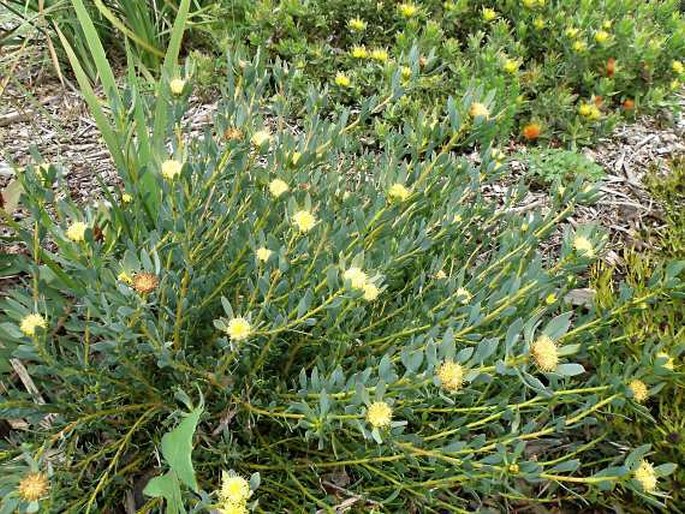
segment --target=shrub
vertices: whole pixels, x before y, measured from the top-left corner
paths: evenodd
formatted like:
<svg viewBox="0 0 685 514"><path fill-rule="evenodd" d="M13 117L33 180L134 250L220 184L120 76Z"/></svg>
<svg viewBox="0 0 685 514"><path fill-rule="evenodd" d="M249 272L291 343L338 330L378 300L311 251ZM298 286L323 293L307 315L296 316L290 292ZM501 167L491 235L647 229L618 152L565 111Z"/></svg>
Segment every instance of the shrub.
<svg viewBox="0 0 685 514"><path fill-rule="evenodd" d="M476 90L449 104L450 116L427 123L423 117L410 118L403 130L391 128L373 153L361 137L363 121L393 104L393 96L365 101L359 113L324 119L325 98L312 94L307 100L301 130L291 130L282 115L293 111L295 74L276 65L271 75L258 58L252 62L238 58L227 63L230 71L213 130L191 137L183 119L190 86L169 63L155 95L146 95L133 79L123 92L110 87L106 63L96 57L112 112L106 115L76 64L74 68L112 152L122 183L121 191L102 190L105 201L80 207L70 200L54 166L30 166L21 174L22 204L31 214L23 223L4 217L29 248L25 282L4 301L2 354L25 368L46 403L39 403L16 382L2 395L2 417L26 419L31 430L3 445L4 509L9 511L100 512L120 509L123 500L146 511L159 510L162 496L170 513L182 504L196 512L214 505L230 512L253 508L265 512L325 508L340 504L398 512L504 508L508 504L575 502L579 491L589 503L609 503L608 490L633 491L656 505L670 465L650 466L645 445L620 451L600 438L606 410L625 415L640 409L641 392L611 357L597 367L592 353L608 346L598 335L621 314L658 302L683 285L670 268L655 275L646 294L625 293L606 311L573 307L565 293L584 283L584 273L602 250L604 236L591 226L565 232L559 254L543 255L539 249L578 203L593 197L577 180L543 212L517 214L526 189L514 188L494 202L482 193L506 171L495 148L485 146L478 165L452 151L462 141L485 142L494 120L484 117ZM167 61L173 64L180 44L180 31L174 29ZM281 93L267 100L263 97L273 83Z"/></svg>
<svg viewBox="0 0 685 514"><path fill-rule="evenodd" d="M396 5L365 0L351 1L258 2L246 13L245 24L237 33L253 48L266 47L272 56L282 58L302 71L302 95L308 85L329 86L336 103L350 105L370 94L383 94L395 80L403 84L407 93L401 102L384 112L383 121L375 132L382 138L385 124L397 125L421 111L429 118L440 118L447 98L472 86L496 92L491 110L499 112L498 136L507 139L511 133L518 135L531 120L542 127L539 141L587 144L598 134L610 130L622 115L632 116L636 108L649 108L666 103L666 93L672 88L679 88L683 78L680 60L685 52L685 24L674 0L647 2L637 0L601 2L568 0L552 2L430 1L407 3L417 9L410 17ZM351 85L341 88L334 83L337 73L345 73ZM374 57L373 50L386 52Z"/></svg>
<svg viewBox="0 0 685 514"><path fill-rule="evenodd" d="M523 154L528 162L529 172L533 179L548 185L554 183L569 184L579 179L592 183L601 180L605 175L604 170L592 160L577 151L550 148L548 149L534 149Z"/></svg>

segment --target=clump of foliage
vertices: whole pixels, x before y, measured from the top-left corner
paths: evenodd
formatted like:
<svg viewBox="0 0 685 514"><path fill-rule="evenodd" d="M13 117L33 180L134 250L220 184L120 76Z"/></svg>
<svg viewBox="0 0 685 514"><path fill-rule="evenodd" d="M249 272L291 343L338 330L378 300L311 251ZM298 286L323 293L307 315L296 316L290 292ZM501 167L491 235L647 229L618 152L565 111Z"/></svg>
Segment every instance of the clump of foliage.
<svg viewBox="0 0 685 514"><path fill-rule="evenodd" d="M559 253L542 256L541 247L577 206L594 195L576 180L545 211L519 214L526 187L513 187L498 203L483 196L483 187L506 173L499 150L486 144L497 120L483 115L482 93L475 89L448 103L449 116L430 122L418 114L400 130L390 127L379 148L371 153L362 138L364 121L392 108L399 95L367 99L358 111L327 120L324 95L309 95L300 131L290 131L283 115L294 109L297 72L278 65L269 73L261 60L233 59L213 129L192 137L183 118L192 86L175 64L189 1L183 0L156 94L148 96L131 73L125 90L119 91L97 38L90 47L112 111L105 112L72 51L68 51L78 79L108 145L122 181L121 191L104 190L105 202L82 206L72 203L54 166L29 166L21 174L22 204L31 214L23 223L4 217L28 247L25 283L3 301L1 354L24 369L45 402L39 402L5 369L8 389L0 394L0 413L7 418L24 418L32 429L1 443L5 511L100 512L121 509L122 502L146 512L219 509L223 513L329 509L344 503L359 511L457 512L522 505L584 501L599 505L613 501L612 492L632 493L657 506L667 498L664 478L674 469L670 463L653 465L641 440L619 449L601 436L607 416L641 413L646 396L658 392L660 378L641 368L626 370L600 335L618 316L658 303L684 289L674 267L658 271L643 295L627 289L605 310L575 308L565 293L584 284L583 274L601 253L604 236L593 226L566 231ZM479 165L452 151L466 143L483 145ZM95 31L87 15L79 13L85 32ZM265 101L264 95L275 83L278 94ZM593 355L604 348L607 361L598 362Z"/></svg>
<svg viewBox="0 0 685 514"><path fill-rule="evenodd" d="M528 171L533 179L547 185L555 183L559 183L565 186L579 179L588 182L597 182L604 178L605 174L603 168L581 153L571 150L550 148L546 149L534 149L523 154L528 165Z"/></svg>
<svg viewBox="0 0 685 514"><path fill-rule="evenodd" d="M241 40L254 48L267 48L271 56L290 62L301 72L301 94L305 94L308 85L328 86L337 104L350 105L371 94L383 94L395 80L405 83L407 94L378 120L374 133L382 139L389 124L397 126L421 111L431 122L445 115L443 108L448 97L471 86L496 92L489 107L498 113L500 137L507 139L512 132L526 141L586 143L613 126L623 115L632 116L637 108L647 108L664 104L668 90L679 88L684 78L685 24L676 0L646 2L639 0L602 2L592 1L536 1L430 0L400 3L375 2L370 0L297 2L264 0L256 2L245 13L245 23L231 26L230 40Z"/></svg>
<svg viewBox="0 0 685 514"><path fill-rule="evenodd" d="M646 408L636 416L624 419L619 416L611 421L612 438L625 442L638 439L651 444L655 453L654 457L657 461L678 463L678 468L671 477L669 488L674 494L669 506L670 511L681 513L684 499L682 493L685 482L685 420L683 416L685 405L682 357L685 352L685 296L680 294L622 315L617 320L617 326L606 336L613 338L626 366L649 371L652 383L663 389L646 403ZM617 304L627 288L634 294L646 295L658 269L671 259L684 259L685 228L682 215L685 198L682 160L676 159L672 164L670 174L663 176L655 172L648 176L648 187L664 210L666 223L657 242L661 249L650 254L640 254L629 250L624 257L625 262L620 268L604 266L595 273L591 284L597 291L597 303L600 309L610 309ZM615 283L617 274L625 277L625 286L617 290ZM674 273L684 274L683 265L672 264ZM607 357L597 354L601 360Z"/></svg>

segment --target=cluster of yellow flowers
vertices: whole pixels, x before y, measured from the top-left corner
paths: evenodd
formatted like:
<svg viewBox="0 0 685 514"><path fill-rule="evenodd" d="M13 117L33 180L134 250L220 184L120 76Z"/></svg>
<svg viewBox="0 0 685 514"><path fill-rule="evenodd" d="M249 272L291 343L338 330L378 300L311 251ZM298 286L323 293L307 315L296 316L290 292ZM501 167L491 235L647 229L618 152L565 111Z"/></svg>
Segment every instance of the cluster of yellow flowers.
<svg viewBox="0 0 685 514"><path fill-rule="evenodd" d="M49 488L49 483L48 478L44 473L38 472L32 472L23 478L19 483L17 491L21 499L27 502L34 502L43 498L48 494Z"/></svg>
<svg viewBox="0 0 685 514"><path fill-rule="evenodd" d="M84 222L78 221L74 222L67 228L66 233L67 238L74 242L81 242L85 240L85 233L88 227Z"/></svg>
<svg viewBox="0 0 685 514"><path fill-rule="evenodd" d="M349 283L351 288L363 292L363 298L368 301L373 301L381 294L379 289L361 268L354 266L347 269L343 274L343 279Z"/></svg>
<svg viewBox="0 0 685 514"><path fill-rule="evenodd" d="M219 512L222 514L247 514L248 511L247 504L248 499L252 496L252 492L249 482L244 478L232 473L222 472L222 478L221 487L218 493L220 503Z"/></svg>
<svg viewBox="0 0 685 514"><path fill-rule="evenodd" d="M249 338L253 333L253 328L249 321L245 317L238 316L230 320L227 326L226 331L232 341L243 341Z"/></svg>
<svg viewBox="0 0 685 514"><path fill-rule="evenodd" d="M183 164L182 162L172 159L170 159L163 162L161 166L161 174L166 180L172 181L179 176L182 170Z"/></svg>
<svg viewBox="0 0 685 514"><path fill-rule="evenodd" d="M635 470L633 475L636 480L644 491L651 493L657 490L657 476L652 464L645 460L642 460L639 465Z"/></svg>
<svg viewBox="0 0 685 514"><path fill-rule="evenodd" d="M601 119L601 112L599 108L593 103L584 103L579 106L578 113L583 117L595 121Z"/></svg>
<svg viewBox="0 0 685 514"><path fill-rule="evenodd" d="M573 240L572 244L575 251L582 256L586 257L591 258L595 256L595 251L591 241L587 238L578 234Z"/></svg>
<svg viewBox="0 0 685 514"><path fill-rule="evenodd" d="M37 329L45 329L47 326L47 322L43 316L37 313L30 313L23 318L20 324L20 329L23 334L27 336L31 337L35 335Z"/></svg>
<svg viewBox="0 0 685 514"><path fill-rule="evenodd" d="M410 196L411 192L404 185L400 183L394 183L389 189L387 194L388 198L391 202L402 202L406 200Z"/></svg>

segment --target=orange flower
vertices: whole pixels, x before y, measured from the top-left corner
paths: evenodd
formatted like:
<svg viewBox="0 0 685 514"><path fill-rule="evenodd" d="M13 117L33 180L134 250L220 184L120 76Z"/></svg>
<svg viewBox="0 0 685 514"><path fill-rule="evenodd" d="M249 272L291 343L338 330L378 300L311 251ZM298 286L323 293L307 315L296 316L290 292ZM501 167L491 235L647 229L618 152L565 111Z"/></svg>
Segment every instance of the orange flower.
<svg viewBox="0 0 685 514"><path fill-rule="evenodd" d="M535 141L540 135L542 131L542 128L539 123L531 122L533 123L529 123L523 127L522 134L525 139L529 141Z"/></svg>
<svg viewBox="0 0 685 514"><path fill-rule="evenodd" d="M635 103L633 99L628 98L623 101L622 106L625 111L630 111L634 110L635 106Z"/></svg>
<svg viewBox="0 0 685 514"><path fill-rule="evenodd" d="M606 74L609 78L613 77L615 72L616 66L616 59L612 57L607 60L606 67Z"/></svg>
<svg viewBox="0 0 685 514"><path fill-rule="evenodd" d="M159 280L156 274L144 272L142 273L137 273L133 278L133 288L138 292L142 294L147 294L152 292L156 289L159 284Z"/></svg>
<svg viewBox="0 0 685 514"><path fill-rule="evenodd" d="M601 108L603 104L603 97L598 95L593 97L593 100L596 107Z"/></svg>

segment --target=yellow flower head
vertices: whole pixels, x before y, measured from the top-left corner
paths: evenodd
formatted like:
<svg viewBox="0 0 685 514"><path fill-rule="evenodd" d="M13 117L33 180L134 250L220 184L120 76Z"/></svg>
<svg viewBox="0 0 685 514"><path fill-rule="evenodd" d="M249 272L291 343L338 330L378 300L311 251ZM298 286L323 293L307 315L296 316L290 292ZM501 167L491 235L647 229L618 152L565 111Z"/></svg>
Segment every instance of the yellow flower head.
<svg viewBox="0 0 685 514"><path fill-rule="evenodd" d="M573 51L577 53L579 53L584 52L587 48L587 44L583 41L575 41L572 46Z"/></svg>
<svg viewBox="0 0 685 514"><path fill-rule="evenodd" d="M522 3L524 7L529 8L534 8L537 4L537 0L522 0Z"/></svg>
<svg viewBox="0 0 685 514"><path fill-rule="evenodd" d="M543 334L534 341L531 346L531 354L536 364L540 370L547 372L551 372L555 370L559 361L558 349L555 343L550 337L545 334Z"/></svg>
<svg viewBox="0 0 685 514"><path fill-rule="evenodd" d="M510 59L506 59L506 60L503 65L503 69L506 73L510 74L514 74L519 70L521 63L517 60Z"/></svg>
<svg viewBox="0 0 685 514"><path fill-rule="evenodd" d="M177 78L170 81L169 85L171 93L176 96L180 96L183 92L186 82L181 79Z"/></svg>
<svg viewBox="0 0 685 514"><path fill-rule="evenodd" d="M375 428L382 428L387 427L391 424L392 416L392 408L385 402L381 401L377 401L368 406L366 416L366 418L370 425Z"/></svg>
<svg viewBox="0 0 685 514"><path fill-rule="evenodd" d="M410 192L403 184L399 183L394 183L389 189L387 194L390 201L404 201L410 196Z"/></svg>
<svg viewBox="0 0 685 514"><path fill-rule="evenodd" d="M364 287L368 280L368 276L361 268L353 266L347 269L343 274L343 278L345 281L349 281L352 288L362 290Z"/></svg>
<svg viewBox="0 0 685 514"><path fill-rule="evenodd" d="M685 64L681 61L677 60L673 60L675 61L672 61L671 66L672 70L677 74L682 75L685 71Z"/></svg>
<svg viewBox="0 0 685 514"><path fill-rule="evenodd" d="M633 475L635 479L640 485L643 490L650 493L656 491L657 485L657 477L652 464L643 459L634 472Z"/></svg>
<svg viewBox="0 0 685 514"><path fill-rule="evenodd" d="M351 52L352 57L356 59L363 59L367 58L369 55L367 49L363 46L356 45L352 47Z"/></svg>
<svg viewBox="0 0 685 514"><path fill-rule="evenodd" d="M175 179L181 172L183 165L184 164L176 160L167 160L162 163L161 168L161 173L164 178L171 181Z"/></svg>
<svg viewBox="0 0 685 514"><path fill-rule="evenodd" d="M402 66L400 69L401 78L404 80L409 80L411 77L412 73L412 69L408 66Z"/></svg>
<svg viewBox="0 0 685 514"><path fill-rule="evenodd" d="M295 166L297 165L302 156L301 152L297 151L295 151L291 156L291 163Z"/></svg>
<svg viewBox="0 0 685 514"><path fill-rule="evenodd" d="M144 294L148 294L154 291L158 287L159 283L159 278L153 273L144 272L142 273L137 273L133 278L133 288L139 293Z"/></svg>
<svg viewBox="0 0 685 514"><path fill-rule="evenodd" d="M232 341L241 341L247 339L251 335L252 331L252 327L248 320L243 317L235 317L229 321L226 331Z"/></svg>
<svg viewBox="0 0 685 514"><path fill-rule="evenodd" d="M398 6L398 10L401 15L406 18L411 18L415 16L419 12L419 8L415 4L411 3L403 3Z"/></svg>
<svg viewBox="0 0 685 514"><path fill-rule="evenodd" d="M661 366L667 369L672 370L674 369L675 363L674 359L668 353L662 352L660 352L656 354L657 359L665 359L665 363Z"/></svg>
<svg viewBox="0 0 685 514"><path fill-rule="evenodd" d="M447 278L447 275L444 270L440 269L435 275L434 278L437 280L443 280Z"/></svg>
<svg viewBox="0 0 685 514"><path fill-rule="evenodd" d="M482 13L482 19L486 22L490 22L496 19L497 17L497 13L494 9L490 8L483 8Z"/></svg>
<svg viewBox="0 0 685 514"><path fill-rule="evenodd" d="M345 74L341 72L337 72L334 81L336 85L346 88L346 87L350 87L351 83L351 81L349 77Z"/></svg>
<svg viewBox="0 0 685 514"><path fill-rule="evenodd" d="M357 32L361 32L365 30L367 26L367 23L363 20L359 18L353 18L348 21L348 26L352 31Z"/></svg>
<svg viewBox="0 0 685 514"><path fill-rule="evenodd" d="M591 258L595 255L594 248L591 241L587 238L583 236L577 235L573 240L572 245L576 252L583 256Z"/></svg>
<svg viewBox="0 0 685 514"><path fill-rule="evenodd" d="M545 19L539 16L534 19L533 24L534 28L538 30L540 30L544 28L546 23Z"/></svg>
<svg viewBox="0 0 685 514"><path fill-rule="evenodd" d="M362 291L363 289L363 297L365 300L370 302L375 300L379 296L380 292L379 288L371 282L367 281L363 286Z"/></svg>
<svg viewBox="0 0 685 514"><path fill-rule="evenodd" d="M439 367L436 374L441 386L448 391L455 392L462 388L464 380L464 370L462 365L451 360L449 361L444 361Z"/></svg>
<svg viewBox="0 0 685 514"><path fill-rule="evenodd" d="M49 482L47 476L44 474L39 472L35 472L27 475L21 480L18 486L18 494L25 502L33 502L39 500L47 495L49 488Z"/></svg>
<svg viewBox="0 0 685 514"><path fill-rule="evenodd" d="M252 144L260 149L263 146L268 145L271 141L272 137L270 132L268 129L264 129L258 131L254 133L251 139Z"/></svg>
<svg viewBox="0 0 685 514"><path fill-rule="evenodd" d="M274 198L278 198L289 190L288 184L284 181L280 179L275 179L270 182L269 186L269 190L271 194Z"/></svg>
<svg viewBox="0 0 685 514"><path fill-rule="evenodd" d="M648 399L649 395L649 391L645 383L638 379L633 379L628 385L633 395L634 400L639 403L642 403Z"/></svg>
<svg viewBox="0 0 685 514"><path fill-rule="evenodd" d="M80 242L84 241L85 237L85 233L87 229L87 225L83 222L78 221L73 223L67 228L66 233L67 238L74 242Z"/></svg>
<svg viewBox="0 0 685 514"><path fill-rule="evenodd" d="M602 25L603 29L607 30L611 29L613 24L612 20L605 20Z"/></svg>
<svg viewBox="0 0 685 514"><path fill-rule="evenodd" d="M565 34L567 37L572 39L577 37L580 33L580 29L572 27L568 27L565 31Z"/></svg>
<svg viewBox="0 0 685 514"><path fill-rule="evenodd" d="M122 203L127 204L131 203L133 201L133 197L128 193L123 193L121 197L121 199Z"/></svg>
<svg viewBox="0 0 685 514"><path fill-rule="evenodd" d="M456 296L460 298L460 302L465 305L469 303L472 298L472 296L470 292L466 289L462 287L460 287L455 292Z"/></svg>
<svg viewBox="0 0 685 514"><path fill-rule="evenodd" d="M273 252L269 249L265 247L261 247L256 250L256 256L259 261L264 262L268 261L268 260L271 256Z"/></svg>
<svg viewBox="0 0 685 514"><path fill-rule="evenodd" d="M481 117L486 119L489 118L490 114L489 110L485 104L477 102L472 103L469 111L469 115L473 118Z"/></svg>
<svg viewBox="0 0 685 514"><path fill-rule="evenodd" d="M231 504L244 505L251 494L251 490L248 481L244 478L236 475L232 475L226 472L222 472L221 488L219 492L219 498L224 502Z"/></svg>
<svg viewBox="0 0 685 514"><path fill-rule="evenodd" d="M557 300L557 296L553 293L551 293L545 297L545 302L547 305L551 305L555 303Z"/></svg>
<svg viewBox="0 0 685 514"><path fill-rule="evenodd" d="M310 212L306 210L302 210L295 212L292 218L292 222L301 233L305 233L310 231L316 225L317 221L315 216Z"/></svg>
<svg viewBox="0 0 685 514"><path fill-rule="evenodd" d="M591 105L586 103L579 105L578 112L579 114L584 117L589 117L591 112Z"/></svg>
<svg viewBox="0 0 685 514"><path fill-rule="evenodd" d="M382 63L383 62L387 62L389 58L389 56L388 52L384 49L375 49L371 51L370 55L371 59Z"/></svg>
<svg viewBox="0 0 685 514"><path fill-rule="evenodd" d="M594 38L597 43L602 44L606 43L610 38L610 34L604 30L600 30L595 33Z"/></svg>
<svg viewBox="0 0 685 514"><path fill-rule="evenodd" d="M44 317L37 313L32 313L25 316L21 321L20 325L20 329L22 333L29 337L34 336L38 328L44 329L47 327L47 323Z"/></svg>

